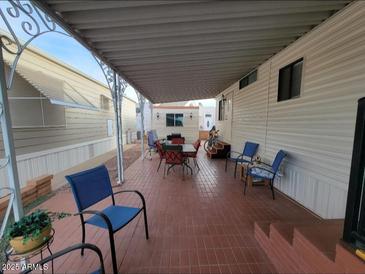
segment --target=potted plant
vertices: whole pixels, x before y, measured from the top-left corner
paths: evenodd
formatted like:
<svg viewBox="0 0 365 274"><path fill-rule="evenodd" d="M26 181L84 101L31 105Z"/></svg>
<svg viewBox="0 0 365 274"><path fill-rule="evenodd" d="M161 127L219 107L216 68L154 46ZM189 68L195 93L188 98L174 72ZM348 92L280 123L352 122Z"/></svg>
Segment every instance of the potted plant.
<svg viewBox="0 0 365 274"><path fill-rule="evenodd" d="M52 222L57 219L61 219L65 217L70 216L72 214L61 212L63 213L51 212L47 211L38 209L30 214L21 218L20 220L11 225L7 231L7 237L9 241L12 248L18 253L26 253L40 246L49 239L51 233L52 227Z"/></svg>

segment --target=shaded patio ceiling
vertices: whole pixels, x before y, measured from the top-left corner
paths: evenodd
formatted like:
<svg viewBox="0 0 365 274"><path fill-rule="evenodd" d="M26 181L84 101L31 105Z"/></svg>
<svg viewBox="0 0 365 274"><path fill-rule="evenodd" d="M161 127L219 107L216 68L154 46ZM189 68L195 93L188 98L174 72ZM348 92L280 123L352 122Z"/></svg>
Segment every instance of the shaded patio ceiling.
<svg viewBox="0 0 365 274"><path fill-rule="evenodd" d="M38 0L37 4L50 13L65 27L76 35L78 40L105 60L125 78L135 88L154 103L209 98L213 97L292 42L345 6L349 1L216 1L212 2L192 1L88 1Z"/></svg>

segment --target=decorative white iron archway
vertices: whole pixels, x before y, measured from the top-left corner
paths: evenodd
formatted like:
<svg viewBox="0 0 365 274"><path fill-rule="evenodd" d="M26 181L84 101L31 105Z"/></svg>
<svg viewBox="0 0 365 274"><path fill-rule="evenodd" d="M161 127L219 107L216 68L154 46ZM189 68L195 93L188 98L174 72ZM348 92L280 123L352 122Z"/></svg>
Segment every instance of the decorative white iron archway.
<svg viewBox="0 0 365 274"><path fill-rule="evenodd" d="M8 91L12 86L16 67L23 52L32 41L38 37L47 33L56 33L70 37L74 37L65 31L51 18L30 1L8 0L9 7L0 7L0 15L11 37L0 35L0 93L0 120L3 137L5 156L3 163L0 167L7 167L8 181L9 186L14 192L14 199L12 204L15 220L19 220L24 214L23 210L18 172L10 113L9 108L8 95ZM123 163L123 152L122 123L122 102L127 83L117 72L94 51L88 48L92 54L102 70L112 96L114 108L115 116L118 174L118 183L124 182ZM15 56L14 60L10 67L10 72L7 78L5 71L5 65L3 55L3 49ZM12 23L14 20L20 25L20 29L28 38L24 41L21 40ZM138 93L139 103L144 105L144 97ZM140 113L143 118L143 106ZM142 141L142 159L144 149ZM142 133L143 131L143 121L142 123Z"/></svg>

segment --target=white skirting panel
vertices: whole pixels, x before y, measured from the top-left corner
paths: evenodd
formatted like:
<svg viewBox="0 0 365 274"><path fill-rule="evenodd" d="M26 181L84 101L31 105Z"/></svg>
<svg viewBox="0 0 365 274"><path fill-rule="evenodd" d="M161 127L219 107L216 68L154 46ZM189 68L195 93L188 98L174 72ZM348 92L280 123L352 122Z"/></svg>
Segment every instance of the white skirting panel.
<svg viewBox="0 0 365 274"><path fill-rule="evenodd" d="M25 186L28 180L46 174L54 174L56 173L72 167L111 150L115 149L115 137L109 138L82 143L34 153L26 154L17 156L18 167L20 183L21 187ZM6 168L2 168L0 171L0 187L7 186L7 175Z"/></svg>
<svg viewBox="0 0 365 274"><path fill-rule="evenodd" d="M328 176L312 173L308 170L304 170L301 168L296 167L287 162L285 165L285 169L283 172L284 176L278 177L274 185L281 191L317 214L321 216L326 216L326 218L331 219L343 218L345 212L347 196L347 191L346 186L340 184L335 180L331 180Z"/></svg>

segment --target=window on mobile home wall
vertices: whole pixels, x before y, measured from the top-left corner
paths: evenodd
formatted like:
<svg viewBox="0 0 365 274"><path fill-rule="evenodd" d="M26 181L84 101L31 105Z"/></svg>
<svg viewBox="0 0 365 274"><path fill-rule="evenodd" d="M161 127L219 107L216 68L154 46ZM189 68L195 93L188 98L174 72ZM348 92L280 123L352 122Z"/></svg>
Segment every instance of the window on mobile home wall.
<svg viewBox="0 0 365 274"><path fill-rule="evenodd" d="M182 127L183 125L183 114L179 113L178 114L172 113L167 113L166 116L166 126L169 127Z"/></svg>
<svg viewBox="0 0 365 274"><path fill-rule="evenodd" d="M277 102L291 99L299 97L300 95L301 84L302 78L303 58L302 58L280 69L279 74L279 80L278 95Z"/></svg>
<svg viewBox="0 0 365 274"><path fill-rule="evenodd" d="M245 87L249 85L257 80L257 70L254 70L239 81L239 89L243 89Z"/></svg>
<svg viewBox="0 0 365 274"><path fill-rule="evenodd" d="M10 110L12 121L12 126L15 128L23 128L46 127L62 127L66 125L65 112L65 107L57 105L51 103L48 98L44 96L39 92L34 91L25 93L29 96L15 96L14 92L10 92L9 101Z"/></svg>
<svg viewBox="0 0 365 274"><path fill-rule="evenodd" d="M220 121L224 120L224 115L225 105L225 101L226 100L223 99L219 100L218 105L218 120Z"/></svg>

